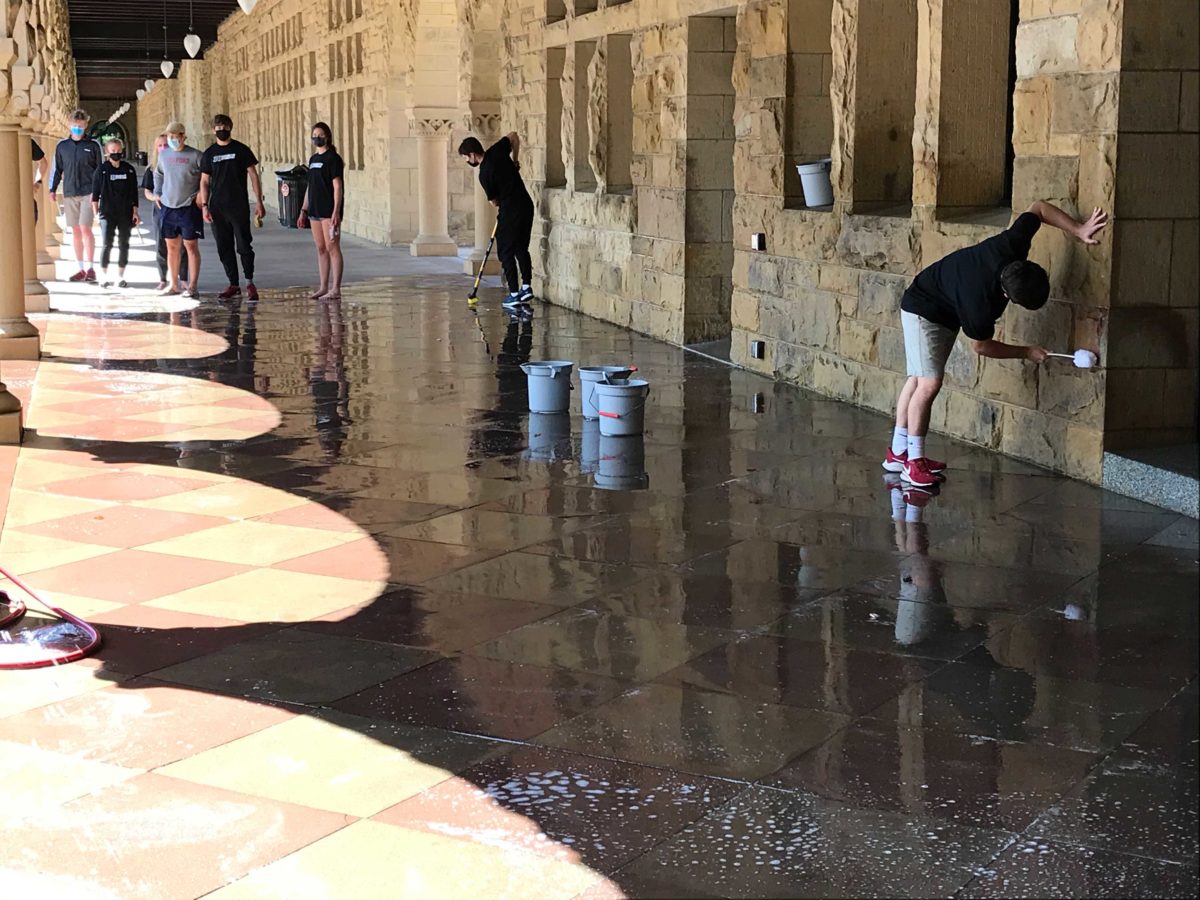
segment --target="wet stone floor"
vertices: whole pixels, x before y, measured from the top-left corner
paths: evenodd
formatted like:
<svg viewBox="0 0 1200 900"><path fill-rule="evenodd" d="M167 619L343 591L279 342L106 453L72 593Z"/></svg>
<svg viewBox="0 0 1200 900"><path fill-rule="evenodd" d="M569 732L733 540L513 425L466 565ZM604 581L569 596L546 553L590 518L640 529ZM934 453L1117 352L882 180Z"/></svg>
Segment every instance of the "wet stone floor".
<svg viewBox="0 0 1200 900"><path fill-rule="evenodd" d="M8 774L0 817L0 891L4 896L223 897L1194 897L1197 892L1197 523L962 444L931 439L931 454L949 461L948 480L936 496L905 494L879 467L889 421L563 310L539 305L532 319L508 321L492 291L471 315L462 276L427 274L351 285L340 303L310 301L302 291L266 291L258 306L73 297L69 311L35 317L46 338L41 363L4 362L3 380L26 401L28 443L0 450L1 563L46 599L99 625L105 642L97 655L58 668L0 671L0 743ZM651 385L644 438L607 439L577 415L530 416L522 361L533 358L635 364ZM10 636L46 624L33 603Z"/></svg>

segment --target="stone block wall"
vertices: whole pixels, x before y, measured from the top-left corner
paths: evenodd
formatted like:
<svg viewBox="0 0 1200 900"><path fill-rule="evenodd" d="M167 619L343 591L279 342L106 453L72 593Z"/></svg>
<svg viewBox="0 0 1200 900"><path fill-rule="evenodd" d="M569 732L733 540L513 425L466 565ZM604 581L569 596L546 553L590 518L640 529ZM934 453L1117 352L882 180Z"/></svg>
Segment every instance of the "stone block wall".
<svg viewBox="0 0 1200 900"><path fill-rule="evenodd" d="M1200 329L1200 284L1197 277L1200 237L1197 227L1200 201L1197 82L1200 75L1200 5L1186 0L1160 0L1154 3L1126 2L1122 31L1122 63L1119 81L1118 152L1113 294L1108 349L1108 376L1105 416L1107 449L1195 442L1198 411L1197 370L1200 363L1197 340Z"/></svg>

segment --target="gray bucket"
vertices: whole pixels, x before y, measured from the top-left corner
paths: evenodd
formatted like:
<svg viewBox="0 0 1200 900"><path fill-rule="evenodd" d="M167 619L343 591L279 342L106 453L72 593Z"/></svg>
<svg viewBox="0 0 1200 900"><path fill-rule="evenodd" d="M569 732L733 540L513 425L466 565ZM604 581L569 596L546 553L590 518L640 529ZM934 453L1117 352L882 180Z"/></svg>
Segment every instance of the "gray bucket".
<svg viewBox="0 0 1200 900"><path fill-rule="evenodd" d="M599 418L594 394L595 384L600 382L626 380L633 372L637 370L635 366L585 366L579 368L579 374L581 386L581 411L584 418L594 420Z"/></svg>
<svg viewBox="0 0 1200 900"><path fill-rule="evenodd" d="M644 425L644 409L649 391L649 383L643 380L629 379L619 384L601 382L595 383L596 403L600 420L601 434L605 436L626 436L642 434Z"/></svg>
<svg viewBox="0 0 1200 900"><path fill-rule="evenodd" d="M625 436L608 436L601 434L599 441L599 457L597 470L594 475L594 482L596 487L608 490L642 490L648 487L649 477L645 470L644 442L641 435Z"/></svg>
<svg viewBox="0 0 1200 900"><path fill-rule="evenodd" d="M580 463L580 468L583 473L590 473L595 472L598 466L600 453L600 428L598 420L585 418L582 424L582 433Z"/></svg>
<svg viewBox="0 0 1200 900"><path fill-rule="evenodd" d="M531 412L528 418L528 448L523 455L526 459L544 462L552 462L572 458L571 425L569 416L562 413L541 413Z"/></svg>
<svg viewBox="0 0 1200 900"><path fill-rule="evenodd" d="M528 377L528 395L530 411L540 413L568 413L571 386L570 377L574 363L567 361L537 361L522 364L521 369Z"/></svg>

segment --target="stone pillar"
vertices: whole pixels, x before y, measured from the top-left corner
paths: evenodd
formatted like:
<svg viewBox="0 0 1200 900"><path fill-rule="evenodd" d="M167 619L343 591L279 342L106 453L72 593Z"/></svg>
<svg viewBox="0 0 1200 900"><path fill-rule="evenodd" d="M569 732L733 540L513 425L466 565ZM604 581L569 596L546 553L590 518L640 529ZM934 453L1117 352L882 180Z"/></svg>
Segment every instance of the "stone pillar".
<svg viewBox="0 0 1200 900"><path fill-rule="evenodd" d="M474 247L464 262L464 273L474 277L483 261L496 219L496 209L488 200L476 176L474 187ZM473 135L479 139L485 148L496 140L499 129L499 101L487 103L472 103L471 127ZM494 249L483 273L489 275L497 274L502 270Z"/></svg>
<svg viewBox="0 0 1200 900"><path fill-rule="evenodd" d="M49 312L49 293L46 287L38 278L37 261L36 227L34 221L34 194L31 136L29 132L21 132L19 136L18 160L19 164L20 192L21 253L26 312Z"/></svg>
<svg viewBox="0 0 1200 900"><path fill-rule="evenodd" d="M418 235L411 245L411 255L416 256L457 256L458 247L448 233L448 167L449 138L453 125L452 117L414 117L414 124L418 137Z"/></svg>
<svg viewBox="0 0 1200 900"><path fill-rule="evenodd" d="M0 359L17 359L36 360L40 354L40 334L26 317L24 269L22 256L23 228L21 217L21 201L23 193L21 185L22 170L31 174L28 146L20 141L18 126L14 123L0 122Z"/></svg>

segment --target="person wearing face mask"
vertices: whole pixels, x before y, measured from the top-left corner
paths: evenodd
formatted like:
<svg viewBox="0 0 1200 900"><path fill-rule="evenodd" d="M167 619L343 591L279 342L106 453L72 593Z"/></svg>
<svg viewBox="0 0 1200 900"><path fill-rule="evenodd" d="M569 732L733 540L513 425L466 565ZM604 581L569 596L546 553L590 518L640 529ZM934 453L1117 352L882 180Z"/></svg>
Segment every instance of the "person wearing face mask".
<svg viewBox="0 0 1200 900"><path fill-rule="evenodd" d="M247 177L252 185L256 199L255 216L261 221L265 214L257 157L249 147L231 138L232 118L221 113L212 119L215 142L202 154L200 166L201 176L199 202L205 221L212 224L219 257L230 285L218 295L225 301L241 295L238 273L239 256L247 283L247 298L253 301L259 298L254 282L254 262Z"/></svg>
<svg viewBox="0 0 1200 900"><path fill-rule="evenodd" d="M124 158L124 146L122 141L114 138L105 145L107 160L96 170L91 196L93 212L99 216L103 238L101 258L103 287L111 287L108 271L114 239L119 240L118 275L117 287L124 289L128 287L125 277L132 228L140 222L138 211L138 184L136 170Z"/></svg>
<svg viewBox="0 0 1200 900"><path fill-rule="evenodd" d="M62 186L64 223L71 230L73 247L79 270L69 281L95 283L94 257L95 243L92 227L94 219L91 198L94 175L102 161L101 149L96 141L85 137L90 115L79 108L70 115L68 122L70 136L58 142L55 151L49 193L51 203L58 204L57 192Z"/></svg>
<svg viewBox="0 0 1200 900"><path fill-rule="evenodd" d="M521 178L518 157L520 143L519 136L514 132L502 138L485 151L477 138L469 137L463 140L457 150L469 166L479 168L479 182L489 200L498 210L495 238L497 252L509 289L509 295L503 302L504 307L514 310L529 303L534 298L531 286L532 266L529 250L534 214L534 206Z"/></svg>
<svg viewBox="0 0 1200 900"><path fill-rule="evenodd" d="M160 199L162 232L167 242L169 283L162 293L169 294L179 293L180 255L186 250L190 279L182 294L186 299L198 298L198 279L201 263L198 242L202 235L203 221L200 208L196 202L200 189L200 152L186 143L186 127L175 121L166 128L168 147L159 153L155 169L155 193Z"/></svg>
<svg viewBox="0 0 1200 900"><path fill-rule="evenodd" d="M334 144L331 130L325 122L318 122L312 128L310 137L315 151L309 160L308 187L297 225L303 229L310 222L314 241L317 250L320 282L318 289L310 296L314 299L339 299L343 271L343 259L340 244L340 228L343 212L344 190L343 182L344 163Z"/></svg>
<svg viewBox="0 0 1200 900"><path fill-rule="evenodd" d="M168 250L161 224L161 208L159 204L159 198L154 189L154 181L157 158L168 146L168 136L164 133L157 136L155 143L155 162L146 168L141 185L145 198L155 205L153 218L155 229L156 251L156 261L160 280L156 290L163 291L168 287ZM180 264L180 281L184 283L188 282L188 259L186 253L181 255Z"/></svg>

